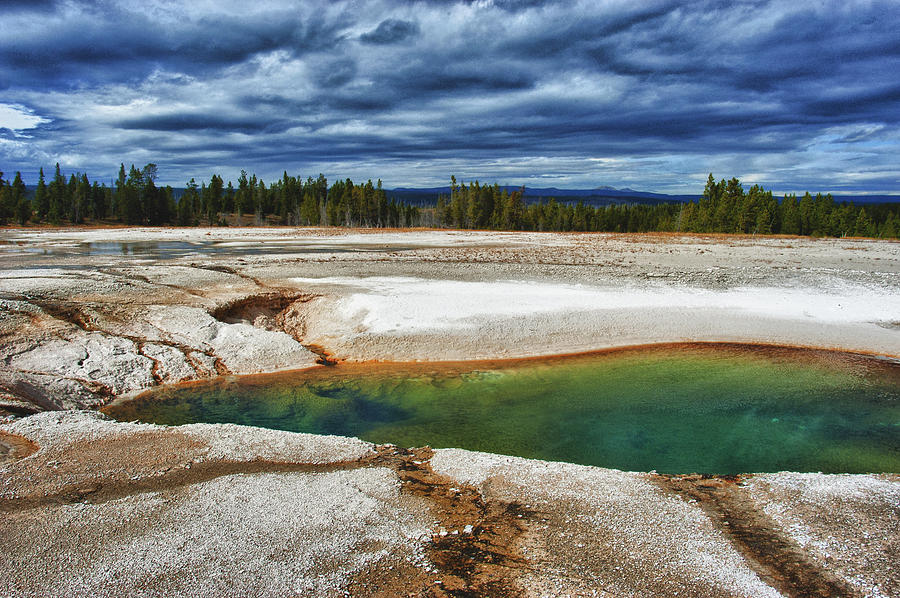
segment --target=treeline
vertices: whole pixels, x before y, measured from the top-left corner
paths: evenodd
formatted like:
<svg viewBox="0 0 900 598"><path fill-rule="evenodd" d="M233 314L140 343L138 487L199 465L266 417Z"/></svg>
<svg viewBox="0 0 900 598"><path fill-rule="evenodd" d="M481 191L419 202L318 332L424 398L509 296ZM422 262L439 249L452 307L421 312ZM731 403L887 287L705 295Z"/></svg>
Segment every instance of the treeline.
<svg viewBox="0 0 900 598"><path fill-rule="evenodd" d="M363 184L354 184L350 178L338 181L329 188L327 180L321 173L316 179L309 177L305 182L299 177L290 176L285 172L282 178L267 185L254 174L249 176L242 169L236 189L230 181L225 186L221 177L214 174L209 184L203 183L199 186L192 178L177 205L177 224L184 226L202 224L226 224L223 214L252 215L256 224L317 225L335 226L390 227L417 226L419 218L419 208L406 205L388 198L380 180L375 184L370 180Z"/></svg>
<svg viewBox="0 0 900 598"><path fill-rule="evenodd" d="M349 179L338 181L329 188L325 176L303 179L286 174L268 185L256 176L242 171L236 186L217 175L199 184L192 178L178 199L172 187L157 187L158 168L151 163L138 170L133 164L127 174L123 163L113 186L91 182L85 174L73 174L66 180L57 163L53 179L48 184L42 167L36 189L30 198L19 172L10 183L0 174L0 222L68 224L115 222L132 225L227 225L229 219L241 223L269 224L386 227L417 226L420 219L419 208L388 199L380 181L355 184Z"/></svg>
<svg viewBox="0 0 900 598"><path fill-rule="evenodd" d="M629 232L680 232L807 235L820 236L856 236L894 238L900 237L900 204L858 206L845 202L837 203L830 194L805 195L799 198L795 195L786 195L779 200L757 184L745 191L738 179L716 181L710 173L702 198L695 202L644 205L614 204L596 207L579 202L575 204L551 201L527 204L523 201L524 188L510 193L496 185L484 187L478 183L460 184L452 177L450 195L439 197L434 212L432 225L459 228L481 228L505 230Z"/></svg>
<svg viewBox="0 0 900 598"><path fill-rule="evenodd" d="M900 204L857 206L850 202L837 203L830 194L812 196L809 191L799 198L794 194L786 195L779 201L774 198L772 192L755 185L746 193L737 178L716 182L710 173L702 198L698 202L686 204L675 222L681 231L702 232L808 235L837 237L850 236L897 238L900 233Z"/></svg>
<svg viewBox="0 0 900 598"><path fill-rule="evenodd" d="M98 222L114 220L130 224L169 224L175 211L174 193L171 187L160 189L155 186L157 170L156 165L149 164L139 171L133 165L127 177L123 165L114 189L95 181L91 183L85 173L71 174L68 179L62 174L58 163L53 177L48 184L42 167L34 194L30 196L18 171L10 184L0 171L0 223L14 221L23 225L28 223L81 224L87 221Z"/></svg>
<svg viewBox="0 0 900 598"><path fill-rule="evenodd" d="M854 236L900 238L900 203L859 206L845 202L839 203L830 195L787 195L780 199L756 184L746 192L737 178L716 181L710 173L702 196L697 202L594 206L551 201L527 204L523 188L511 192L495 184L461 183L451 176L450 195L440 195L433 207L419 208L388 197L380 181L355 184L348 178L329 185L324 175L304 180L287 174L268 184L242 170L236 186L217 174L199 184L192 178L179 198L171 187L157 187L157 165L150 163L141 169L120 167L118 177L110 187L79 173L63 176L57 163L52 180L48 183L41 168L35 192L30 195L19 173L9 182L0 171L0 222L70 224L115 222L132 225L194 225L263 224L383 227L444 227L478 229L547 231L676 232Z"/></svg>

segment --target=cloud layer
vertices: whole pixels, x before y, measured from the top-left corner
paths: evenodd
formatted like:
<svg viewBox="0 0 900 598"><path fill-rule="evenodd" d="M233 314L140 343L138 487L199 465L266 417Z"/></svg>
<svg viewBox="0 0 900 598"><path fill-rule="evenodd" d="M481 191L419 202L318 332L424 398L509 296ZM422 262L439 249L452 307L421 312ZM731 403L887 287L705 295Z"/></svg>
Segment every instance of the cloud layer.
<svg viewBox="0 0 900 598"><path fill-rule="evenodd" d="M456 177L502 183L586 187L604 184L662 191L698 192L709 172L742 178L780 191L805 190L900 192L900 82L900 37L896 32L900 8L895 2L745 1L741 2L648 0L416 2L409 1L205 2L81 2L6 3L0 10L0 114L26 115L27 131L0 122L0 169L32 176L38 165L62 167L109 179L120 163L158 162L162 180L176 185L217 172L234 179L241 167L271 180L285 169L294 174L384 178L387 186L434 185Z"/></svg>

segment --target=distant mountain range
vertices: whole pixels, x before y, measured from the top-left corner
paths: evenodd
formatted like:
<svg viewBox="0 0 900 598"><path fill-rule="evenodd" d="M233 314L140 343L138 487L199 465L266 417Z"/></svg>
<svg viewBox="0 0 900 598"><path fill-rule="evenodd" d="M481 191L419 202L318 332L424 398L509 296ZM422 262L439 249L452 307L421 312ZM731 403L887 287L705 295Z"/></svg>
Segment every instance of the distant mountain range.
<svg viewBox="0 0 900 598"><path fill-rule="evenodd" d="M553 187L541 188L525 188L525 202L530 203L548 201L552 198L559 202L574 203L580 201L592 205L623 204L650 204L695 201L700 195L672 195L638 191L631 189L620 189L604 186L591 189L562 189ZM449 196L450 186L426 188L398 188L386 190L389 197L409 203L422 205L434 203L439 195ZM509 192L518 191L521 187L515 186L501 186L500 188Z"/></svg>
<svg viewBox="0 0 900 598"><path fill-rule="evenodd" d="M695 201L700 198L700 194L678 195L639 191L628 188L619 189L607 186L602 186L590 189L562 189L553 187L541 188L525 188L525 201L529 204L554 198L559 202L574 203L580 201L592 206L615 204L649 204L672 203ZM449 196L450 186L425 188L398 188L386 190L388 196L414 205L429 205L434 203L441 194ZM845 201L862 204L900 203L900 195L834 195L835 202L840 203ZM511 192L521 188L516 186L501 186L501 189Z"/></svg>
<svg viewBox="0 0 900 598"><path fill-rule="evenodd" d="M628 188L619 189L608 186L601 186L590 189L562 189L553 187L539 188L525 188L525 203L547 202L553 197L557 202L574 203L581 201L587 205L598 206L614 204L643 204L648 205L694 201L700 198L699 194L678 195L639 191ZM433 205L441 194L449 197L450 185L441 187L415 188L400 187L386 190L388 197L414 205ZM833 195L836 202L851 202L855 204L871 204L900 203L900 195ZM181 187L173 188L174 199L179 199L186 189ZM519 190L521 186L500 186L501 189L511 192ZM33 197L36 185L26 185L28 195Z"/></svg>

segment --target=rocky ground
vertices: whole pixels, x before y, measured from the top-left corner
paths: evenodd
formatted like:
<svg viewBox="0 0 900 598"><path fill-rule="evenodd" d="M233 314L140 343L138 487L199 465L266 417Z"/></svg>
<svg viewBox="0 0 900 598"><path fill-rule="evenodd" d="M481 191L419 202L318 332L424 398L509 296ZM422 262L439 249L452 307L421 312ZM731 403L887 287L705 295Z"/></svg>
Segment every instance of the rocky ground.
<svg viewBox="0 0 900 598"><path fill-rule="evenodd" d="M900 596L900 480L895 476L836 476L786 473L723 478L632 473L458 451L377 447L349 439L291 434L232 426L161 427L110 422L94 412L65 410L92 408L152 386L212 376L310 367L324 360L467 359L559 353L652 342L691 340L755 342L828 347L900 358L900 244L879 241L677 236L253 229L177 230L114 229L63 231L11 230L0 231L0 413L8 422L0 427L0 595L323 595L776 596Z"/></svg>

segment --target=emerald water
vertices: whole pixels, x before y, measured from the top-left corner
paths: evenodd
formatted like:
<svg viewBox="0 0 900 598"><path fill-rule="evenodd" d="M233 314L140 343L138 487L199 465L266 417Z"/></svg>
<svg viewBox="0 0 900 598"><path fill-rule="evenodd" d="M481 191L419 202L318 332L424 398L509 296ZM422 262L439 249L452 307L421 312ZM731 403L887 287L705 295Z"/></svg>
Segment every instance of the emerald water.
<svg viewBox="0 0 900 598"><path fill-rule="evenodd" d="M866 357L830 352L753 346L700 344L661 346L582 355L524 360L429 364L341 365L273 375L220 379L216 381L161 388L105 409L114 418L174 425L195 422L227 422L303 432L355 436L374 442L411 446L452 447L638 471L724 473L787 471L858 472L900 472L900 364Z"/></svg>

